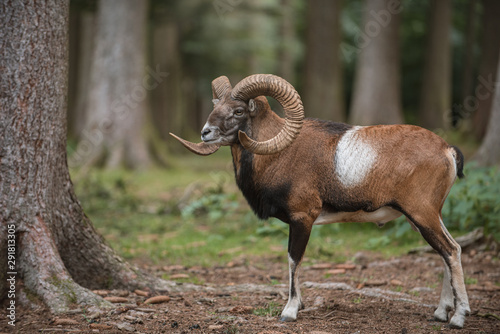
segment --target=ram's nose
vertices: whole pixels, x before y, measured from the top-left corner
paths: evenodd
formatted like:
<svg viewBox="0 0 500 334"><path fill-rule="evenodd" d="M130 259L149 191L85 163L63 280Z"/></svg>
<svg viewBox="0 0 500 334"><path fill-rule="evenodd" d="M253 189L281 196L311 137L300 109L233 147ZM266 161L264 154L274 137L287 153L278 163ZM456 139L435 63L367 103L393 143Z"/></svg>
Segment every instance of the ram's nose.
<svg viewBox="0 0 500 334"><path fill-rule="evenodd" d="M217 128L213 126L209 126L207 123L202 130L201 133L201 139L205 142L213 141L214 140L218 138L215 138L217 134Z"/></svg>

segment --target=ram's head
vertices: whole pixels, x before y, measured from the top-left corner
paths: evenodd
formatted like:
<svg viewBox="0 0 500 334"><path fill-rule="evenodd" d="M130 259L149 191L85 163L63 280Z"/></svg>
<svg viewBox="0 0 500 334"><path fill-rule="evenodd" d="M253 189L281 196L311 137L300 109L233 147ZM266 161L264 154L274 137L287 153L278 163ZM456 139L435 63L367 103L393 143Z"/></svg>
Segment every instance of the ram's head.
<svg viewBox="0 0 500 334"><path fill-rule="evenodd" d="M300 97L294 88L285 80L277 76L266 74L257 74L245 78L236 85L233 90L227 77L223 76L219 77L212 82L214 108L207 121L201 133L202 143L193 143L180 138L173 134L170 134L181 142L188 150L200 155L208 155L214 153L222 146L232 145L240 142L244 148L255 154L274 154L289 146L298 135L301 129L304 116L303 106ZM268 103L263 96L269 96L277 100L284 109L285 119L285 125L275 137L265 141L259 142L252 139L245 133L252 125L252 119L257 116L259 111L263 109L257 106Z"/></svg>

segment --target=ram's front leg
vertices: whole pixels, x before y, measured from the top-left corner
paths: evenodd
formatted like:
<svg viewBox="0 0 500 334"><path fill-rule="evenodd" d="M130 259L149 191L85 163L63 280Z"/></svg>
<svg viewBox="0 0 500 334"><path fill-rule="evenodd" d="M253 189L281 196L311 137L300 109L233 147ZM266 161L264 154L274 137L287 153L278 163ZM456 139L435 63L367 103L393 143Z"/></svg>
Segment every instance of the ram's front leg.
<svg viewBox="0 0 500 334"><path fill-rule="evenodd" d="M281 314L281 321L294 321L296 320L299 309L303 308L298 277L298 269L302 260L310 235L313 221L308 217L301 217L301 219L296 220L292 223L290 223L289 234L288 252L289 264L289 297L288 302Z"/></svg>

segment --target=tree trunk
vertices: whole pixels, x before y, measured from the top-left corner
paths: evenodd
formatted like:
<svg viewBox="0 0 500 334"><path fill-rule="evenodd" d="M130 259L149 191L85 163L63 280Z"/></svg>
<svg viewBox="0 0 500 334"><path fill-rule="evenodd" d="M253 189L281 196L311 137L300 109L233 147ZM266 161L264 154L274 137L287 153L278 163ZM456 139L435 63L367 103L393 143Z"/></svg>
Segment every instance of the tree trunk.
<svg viewBox="0 0 500 334"><path fill-rule="evenodd" d="M492 110L491 110L485 137L479 149L474 158L480 166L487 166L500 165L500 83L495 86L494 98L492 104ZM497 60L497 70L496 77L500 79L500 59ZM496 53L500 55L500 52Z"/></svg>
<svg viewBox="0 0 500 334"><path fill-rule="evenodd" d="M304 105L309 116L336 121L342 121L345 119L344 112L344 101L343 97L342 72L339 49L341 40L340 25L340 13L341 1L337 0L319 0L308 2L307 31L307 41L305 67L305 82L303 93Z"/></svg>
<svg viewBox="0 0 500 334"><path fill-rule="evenodd" d="M168 70L168 76L163 84L151 92L152 99L153 119L162 139L171 138L167 133L177 131L186 135L187 133L183 131L178 131L182 128L183 114L186 108L183 104L184 99L182 91L182 64L179 46L179 28L174 16L167 11L156 10L153 20L152 39L152 64Z"/></svg>
<svg viewBox="0 0 500 334"><path fill-rule="evenodd" d="M430 129L441 128L450 124L445 124L445 119L452 119L449 117L445 117L445 113L450 112L451 108L451 43L450 39L451 27L451 0L431 0L431 5L429 9L429 13L430 21L428 29L428 35L425 59L424 73L421 90L419 111L420 123L422 126Z"/></svg>
<svg viewBox="0 0 500 334"><path fill-rule="evenodd" d="M477 13L476 9L478 2L477 0L470 0L466 8L466 13L463 14L466 18L464 50L463 49L464 54L463 63L462 75L461 92L460 101L464 101L468 96L474 93L473 91L474 61L474 50L475 48L477 35L476 30L476 23Z"/></svg>
<svg viewBox="0 0 500 334"><path fill-rule="evenodd" d="M293 9L291 0L281 0L281 13L282 15L280 25L280 35L281 39L280 43L279 54L278 75L293 84L295 83L294 72L294 63L293 50L292 46L295 40L294 21Z"/></svg>
<svg viewBox="0 0 500 334"><path fill-rule="evenodd" d="M68 61L68 1L25 1L3 1L0 5L0 21L9 23L0 26L0 66L2 73L0 80L0 139L0 208L0 250L6 254L7 245L15 248L15 262L6 267L5 255L0 257L0 298L11 288L6 283L6 273L11 272L18 282L16 292L17 298L25 290L36 296L55 312L66 311L72 304L105 306L110 304L89 291L88 288L132 288L149 286L153 289L168 289L171 285L143 274L137 269L122 261L97 233L83 211L74 193L66 158L66 108ZM16 238L13 245L8 233ZM37 14L34 21L33 13Z"/></svg>
<svg viewBox="0 0 500 334"><path fill-rule="evenodd" d="M93 163L95 158L103 158L105 166L113 168L123 165L132 168L140 168L147 167L151 162L146 142L146 137L143 133L147 108L147 99L148 91L154 88L159 84L146 71L145 53L147 8L148 1L124 0L103 0L98 3L95 49L90 72L90 87L88 102L87 120L82 139L77 147L76 158L81 158L80 164Z"/></svg>
<svg viewBox="0 0 500 334"><path fill-rule="evenodd" d="M350 116L350 123L363 125L378 124L391 124L403 122L400 85L400 63L399 34L402 6L393 6L394 2L389 0L367 0L365 4L364 23L364 29L360 36L362 40L358 47L361 49L356 68L352 106Z"/></svg>
<svg viewBox="0 0 500 334"><path fill-rule="evenodd" d="M478 105L473 117L473 126L475 137L480 140L484 137L490 116L494 92L494 88L492 84L497 81L496 76L498 57L498 45L500 45L500 1L494 0L483 0L483 27L481 45L481 64L479 70L479 78L478 87L482 87L477 91L481 94L476 94Z"/></svg>
<svg viewBox="0 0 500 334"><path fill-rule="evenodd" d="M82 136L82 131L84 130L86 117L85 114L88 110L88 93L90 89L90 76L91 62L95 47L95 25L96 21L94 12L87 10L79 10L79 22L78 37L76 43L78 43L78 59L76 71L77 72L76 81L74 84L76 89L74 110L69 113L75 116L67 121L72 121L73 137L80 139Z"/></svg>

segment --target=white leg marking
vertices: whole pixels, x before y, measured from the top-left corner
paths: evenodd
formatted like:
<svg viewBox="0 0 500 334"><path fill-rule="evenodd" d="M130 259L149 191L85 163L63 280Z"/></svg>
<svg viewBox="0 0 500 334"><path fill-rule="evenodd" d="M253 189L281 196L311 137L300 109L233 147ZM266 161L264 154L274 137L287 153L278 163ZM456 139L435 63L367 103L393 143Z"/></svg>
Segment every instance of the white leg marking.
<svg viewBox="0 0 500 334"><path fill-rule="evenodd" d="M298 312L302 304L301 297L299 282L297 275L297 265L289 255L289 298L287 304L282 312L281 317L281 321L292 321L296 320Z"/></svg>
<svg viewBox="0 0 500 334"><path fill-rule="evenodd" d="M465 320L465 316L470 313L470 308L467 294L465 286L464 279L463 271L461 263L461 250L459 245L458 247L459 251L458 252L456 258L452 257L450 259L450 266L452 269L451 274L452 274L451 278L452 286L455 292L456 302L456 309L454 314L450 322L450 326L454 328L463 328Z"/></svg>
<svg viewBox="0 0 500 334"><path fill-rule="evenodd" d="M336 173L341 183L346 187L352 187L360 184L371 170L377 159L377 153L373 146L359 138L358 139L357 132L363 127L354 127L343 135L339 141L336 150L334 161Z"/></svg>
<svg viewBox="0 0 500 334"><path fill-rule="evenodd" d="M465 286L463 271L461 263L461 249L457 242L453 239L447 230L441 218L440 219L441 226L446 236L455 247L458 250L448 258L448 263L444 258L445 266L445 274L443 282L443 288L440 303L438 308L434 314L435 318L442 321L446 321L448 317L448 312L455 307L455 312L450 322L450 327L457 328L463 328L465 320L465 316L470 313L470 308L467 294Z"/></svg>
<svg viewBox="0 0 500 334"><path fill-rule="evenodd" d="M447 263L443 260L445 269L444 272L443 283L439 305L434 314L434 319L445 322L448 321L448 314L454 307L454 297L451 284L449 269Z"/></svg>

